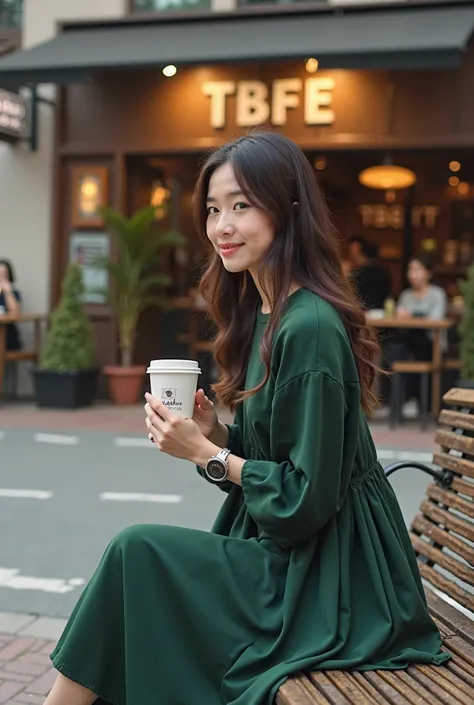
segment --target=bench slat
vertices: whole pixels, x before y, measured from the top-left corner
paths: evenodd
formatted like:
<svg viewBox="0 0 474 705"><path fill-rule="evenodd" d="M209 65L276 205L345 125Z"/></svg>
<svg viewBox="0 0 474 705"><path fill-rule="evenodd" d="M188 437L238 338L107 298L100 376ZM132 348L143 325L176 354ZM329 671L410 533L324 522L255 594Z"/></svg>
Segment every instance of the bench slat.
<svg viewBox="0 0 474 705"><path fill-rule="evenodd" d="M445 705L460 705L460 701L454 698L450 693L446 691L444 687L431 678L424 670L424 667L417 664L408 667L407 673L420 683L428 692L433 694ZM472 702L467 704L468 705L472 705Z"/></svg>
<svg viewBox="0 0 474 705"><path fill-rule="evenodd" d="M370 681L367 677L367 672L363 673L359 672L354 672L352 675L358 684L367 694L370 697L379 705L381 701L380 692L372 685ZM391 699L385 702L392 703Z"/></svg>
<svg viewBox="0 0 474 705"><path fill-rule="evenodd" d="M452 631L458 636L474 647L474 622L467 616L463 614L454 606L448 603L430 589L426 587L425 592L429 608L430 614L442 622Z"/></svg>
<svg viewBox="0 0 474 705"><path fill-rule="evenodd" d="M474 431L474 417L473 415L451 410L445 410L447 409L441 411L438 419L440 424L459 429Z"/></svg>
<svg viewBox="0 0 474 705"><path fill-rule="evenodd" d="M395 705L411 705L411 701L382 677L380 676L380 672L367 671L363 673L363 675L379 693L379 703L381 699L380 695L382 695L385 701Z"/></svg>
<svg viewBox="0 0 474 705"><path fill-rule="evenodd" d="M332 681L328 677L327 672L319 671L310 673L310 680L320 693L321 692L331 703L335 702L339 705L351 705L351 703Z"/></svg>
<svg viewBox="0 0 474 705"><path fill-rule="evenodd" d="M471 523L458 517L452 513L440 508L439 506L428 500L423 500L420 506L420 509L425 516L453 531L474 542L474 528Z"/></svg>
<svg viewBox="0 0 474 705"><path fill-rule="evenodd" d="M332 705L331 701L327 700L324 696L313 688L309 689L303 685L303 679L307 680L306 676L294 676L286 681L279 689L276 699L276 705Z"/></svg>
<svg viewBox="0 0 474 705"><path fill-rule="evenodd" d="M428 486L426 492L427 496L439 503L447 506L471 518L474 518L474 504L468 500L463 499L449 490L443 490L433 483Z"/></svg>
<svg viewBox="0 0 474 705"><path fill-rule="evenodd" d="M448 405L453 406L457 406L469 408L474 408L474 394L473 390L467 389L457 388L453 388L447 392L443 396L443 401Z"/></svg>
<svg viewBox="0 0 474 705"><path fill-rule="evenodd" d="M461 479L457 477L453 477L453 480L451 485L451 489L455 491L468 497L474 498L474 483L469 482Z"/></svg>
<svg viewBox="0 0 474 705"><path fill-rule="evenodd" d="M459 579L472 586L474 585L474 571L470 567L465 565L443 551L436 548L412 532L410 532L411 541L415 551L424 556L437 565L450 572Z"/></svg>
<svg viewBox="0 0 474 705"><path fill-rule="evenodd" d="M466 682L470 683L474 686L474 668L461 659L455 654L451 654L451 658L446 665L454 672L458 672L462 674L461 676Z"/></svg>
<svg viewBox="0 0 474 705"><path fill-rule="evenodd" d="M428 699L426 699L426 694L418 683L411 678L403 671L377 671L377 674L398 691L413 705L439 705L440 701L432 696Z"/></svg>
<svg viewBox="0 0 474 705"><path fill-rule="evenodd" d="M367 693L362 690L356 680L348 673L341 671L327 671L326 674L328 678L348 700L353 705L378 705L378 703L370 697Z"/></svg>
<svg viewBox="0 0 474 705"><path fill-rule="evenodd" d="M468 683L448 669L438 669L431 665L423 667L431 670L433 679L434 678L438 683L439 679L446 681L445 689L447 687L447 683L458 692L468 696L466 705L472 705L472 689Z"/></svg>
<svg viewBox="0 0 474 705"><path fill-rule="evenodd" d="M463 638L456 636L447 639L445 643L446 648L451 652L459 657L471 667L474 668L474 648L471 644L466 642Z"/></svg>
<svg viewBox="0 0 474 705"><path fill-rule="evenodd" d="M444 529L440 528L431 521L417 514L412 523L412 529L425 536L438 544L448 548L459 555L472 566L474 561L474 556L472 547L460 539L454 536Z"/></svg>
<svg viewBox="0 0 474 705"><path fill-rule="evenodd" d="M435 443L439 444L443 448L453 449L469 455L474 455L474 438L457 434L455 432L438 429L435 436Z"/></svg>
<svg viewBox="0 0 474 705"><path fill-rule="evenodd" d="M433 456L433 463L440 467L451 471L458 474L474 478L474 462L467 459L458 457L444 452L435 452Z"/></svg>
<svg viewBox="0 0 474 705"><path fill-rule="evenodd" d="M420 698L420 703L422 698L424 703L427 699L430 705L442 705L442 701L437 698L436 696L431 693L429 693L422 687L418 681L414 679L408 674L406 670L398 670L393 672L396 677L406 683L409 688L416 692Z"/></svg>
<svg viewBox="0 0 474 705"><path fill-rule="evenodd" d="M450 672L454 674L464 682L472 689L470 693L474 693L474 677L456 663L452 659L448 663L447 661L446 667Z"/></svg>
<svg viewBox="0 0 474 705"><path fill-rule="evenodd" d="M450 596L463 606L474 612L474 595L467 592L460 587L455 583L419 560L418 565L421 576L433 586L437 588L442 592Z"/></svg>

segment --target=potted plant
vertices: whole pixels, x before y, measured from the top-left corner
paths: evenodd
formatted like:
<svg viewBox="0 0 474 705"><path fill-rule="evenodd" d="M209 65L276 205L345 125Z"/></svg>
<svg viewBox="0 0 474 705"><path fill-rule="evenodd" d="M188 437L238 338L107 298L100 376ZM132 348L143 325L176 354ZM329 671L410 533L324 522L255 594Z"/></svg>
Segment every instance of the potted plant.
<svg viewBox="0 0 474 705"><path fill-rule="evenodd" d="M82 297L84 290L81 270L78 265L71 263L62 284L62 295L59 303L51 318L51 324L46 334L39 367L33 371L37 404L41 407L68 409L91 406L97 394L99 368L93 366L93 347L90 323L84 311Z"/></svg>
<svg viewBox="0 0 474 705"><path fill-rule="evenodd" d="M465 306L463 316L458 328L460 336L461 377L457 386L470 388L474 388L474 263L468 270L466 280L459 282L460 290L464 298L464 304Z"/></svg>
<svg viewBox="0 0 474 705"><path fill-rule="evenodd" d="M166 299L161 290L172 282L171 277L161 270L162 266L161 256L163 249L183 243L185 238L174 232L158 232L153 227L156 221L157 208L153 206L141 209L129 218L112 208L106 207L101 209L104 220L115 241L115 257L100 259L97 264L107 270L112 281L109 291L109 299L117 318L120 352L120 365L108 365L102 370L108 378L109 392L112 399L116 404L129 404L136 403L143 386L145 368L141 365L133 365L133 353L138 321L142 311L151 306L166 307Z"/></svg>

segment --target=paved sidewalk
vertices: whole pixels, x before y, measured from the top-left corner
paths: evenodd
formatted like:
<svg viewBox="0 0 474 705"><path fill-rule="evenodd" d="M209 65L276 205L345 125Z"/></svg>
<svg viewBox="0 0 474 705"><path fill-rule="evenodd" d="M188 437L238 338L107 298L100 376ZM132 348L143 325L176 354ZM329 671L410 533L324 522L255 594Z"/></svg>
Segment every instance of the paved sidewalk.
<svg viewBox="0 0 474 705"><path fill-rule="evenodd" d="M23 705L27 703L34 705L42 705L55 679L55 673L49 657L65 624L65 620L38 617L30 615L0 612L0 705Z"/></svg>
<svg viewBox="0 0 474 705"><path fill-rule="evenodd" d="M41 409L30 403L6 403L0 407L0 429L17 428L40 431L79 431L83 430L98 431L107 431L120 435L146 437L144 421L144 403L131 406L117 406L101 401L91 408L75 410L57 410ZM390 430L386 419L377 415L371 424L371 428L376 445L380 447L431 451L434 446L434 438L435 424L431 424L425 431L421 431L419 424L416 419L408 421L396 430ZM223 422L231 422L231 416L227 409L221 409L218 414Z"/></svg>

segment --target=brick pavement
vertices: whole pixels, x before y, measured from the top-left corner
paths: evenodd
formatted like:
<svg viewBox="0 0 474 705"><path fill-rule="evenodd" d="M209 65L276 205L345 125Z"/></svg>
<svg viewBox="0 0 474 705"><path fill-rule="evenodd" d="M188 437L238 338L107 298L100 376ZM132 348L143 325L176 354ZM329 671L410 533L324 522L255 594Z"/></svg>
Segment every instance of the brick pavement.
<svg viewBox="0 0 474 705"><path fill-rule="evenodd" d="M47 639L0 633L0 705L23 705L27 703L34 705L42 705L46 696L50 690L55 677L55 673L50 662L49 656L56 643Z"/></svg>

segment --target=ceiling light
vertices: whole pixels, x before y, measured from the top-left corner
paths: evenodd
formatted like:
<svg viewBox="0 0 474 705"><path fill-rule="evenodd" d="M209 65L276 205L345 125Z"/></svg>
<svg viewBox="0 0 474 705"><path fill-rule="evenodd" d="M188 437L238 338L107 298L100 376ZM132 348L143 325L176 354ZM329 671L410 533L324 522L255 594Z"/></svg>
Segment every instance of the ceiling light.
<svg viewBox="0 0 474 705"><path fill-rule="evenodd" d="M456 176L451 176L448 181L449 181L450 186L455 187L459 185L460 181L458 177Z"/></svg>
<svg viewBox="0 0 474 705"><path fill-rule="evenodd" d="M453 172L457 172L460 170L461 166L460 162L458 161L451 161L449 164L449 169Z"/></svg>
<svg viewBox="0 0 474 705"><path fill-rule="evenodd" d="M416 174L411 170L404 167L388 164L381 165L370 167L359 173L359 182L363 185L369 188L387 190L396 190L411 187L416 181Z"/></svg>
<svg viewBox="0 0 474 705"><path fill-rule="evenodd" d="M318 71L319 65L319 63L317 59L313 58L309 58L308 60L307 58L305 65L306 71L310 73L314 73Z"/></svg>
<svg viewBox="0 0 474 705"><path fill-rule="evenodd" d="M168 77L172 77L177 74L177 70L176 66L172 65L168 65L163 68L162 73L163 71L164 76Z"/></svg>
<svg viewBox="0 0 474 705"><path fill-rule="evenodd" d="M458 193L461 195L468 195L470 190L469 184L465 182L461 182L458 186Z"/></svg>
<svg viewBox="0 0 474 705"><path fill-rule="evenodd" d="M317 170L324 170L326 167L327 162L325 157L318 157L315 161L314 165Z"/></svg>

